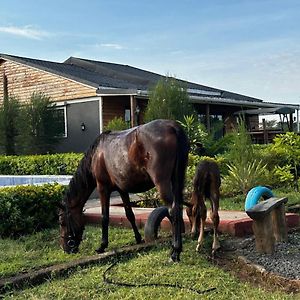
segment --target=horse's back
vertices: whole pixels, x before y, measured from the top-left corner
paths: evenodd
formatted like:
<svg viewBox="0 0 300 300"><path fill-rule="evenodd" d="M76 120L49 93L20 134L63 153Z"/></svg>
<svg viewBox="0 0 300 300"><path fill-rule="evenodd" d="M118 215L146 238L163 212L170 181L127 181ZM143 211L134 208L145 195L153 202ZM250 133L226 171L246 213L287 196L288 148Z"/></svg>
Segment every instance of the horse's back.
<svg viewBox="0 0 300 300"><path fill-rule="evenodd" d="M214 193L218 192L221 184L220 173L220 171L217 163L211 160L205 160L201 162L200 162L198 166L197 167L196 172L193 183L194 187L194 189L199 191L201 193L205 194L205 198L210 198L211 194Z"/></svg>

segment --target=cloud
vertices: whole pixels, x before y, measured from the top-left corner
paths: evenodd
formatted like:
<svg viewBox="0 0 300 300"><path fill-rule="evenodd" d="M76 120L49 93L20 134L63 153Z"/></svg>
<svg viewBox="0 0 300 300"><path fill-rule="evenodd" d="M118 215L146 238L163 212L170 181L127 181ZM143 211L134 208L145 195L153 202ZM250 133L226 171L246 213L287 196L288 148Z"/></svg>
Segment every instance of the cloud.
<svg viewBox="0 0 300 300"><path fill-rule="evenodd" d="M22 27L10 26L4 26L0 27L0 32L23 37L30 39L40 40L44 37L48 36L49 35L47 32L36 29L31 25L27 25Z"/></svg>
<svg viewBox="0 0 300 300"><path fill-rule="evenodd" d="M103 47L110 48L117 50L120 50L125 49L122 45L114 43L103 43L97 46Z"/></svg>

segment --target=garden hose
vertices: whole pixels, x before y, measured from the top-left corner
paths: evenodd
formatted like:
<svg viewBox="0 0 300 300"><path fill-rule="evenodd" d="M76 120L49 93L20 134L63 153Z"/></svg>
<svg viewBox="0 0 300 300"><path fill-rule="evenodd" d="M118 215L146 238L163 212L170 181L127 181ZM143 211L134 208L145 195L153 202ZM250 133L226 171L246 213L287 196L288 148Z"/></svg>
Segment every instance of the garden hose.
<svg viewBox="0 0 300 300"><path fill-rule="evenodd" d="M144 287L168 287L180 289L184 289L198 294L203 294L211 292L216 290L216 288L215 287L204 290L200 290L189 287L185 287L177 284L159 283L150 283L138 284L122 282L115 281L106 277L107 274L113 267L117 265L118 262L115 262L109 266L104 272L103 275L103 279L104 283L109 284L126 287L133 287L137 288Z"/></svg>

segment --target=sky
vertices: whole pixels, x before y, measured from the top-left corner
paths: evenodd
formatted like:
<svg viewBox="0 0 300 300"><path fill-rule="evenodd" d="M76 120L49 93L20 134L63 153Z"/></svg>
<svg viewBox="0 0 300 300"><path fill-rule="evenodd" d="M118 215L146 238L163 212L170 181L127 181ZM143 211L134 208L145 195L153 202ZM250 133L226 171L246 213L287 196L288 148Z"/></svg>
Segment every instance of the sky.
<svg viewBox="0 0 300 300"><path fill-rule="evenodd" d="M91 0L87 1L77 0L0 0L0 53L53 61L62 62L71 56L129 65L164 75L168 75L205 85L258 98L270 102L300 104L300 0L294 0L162 0Z"/></svg>

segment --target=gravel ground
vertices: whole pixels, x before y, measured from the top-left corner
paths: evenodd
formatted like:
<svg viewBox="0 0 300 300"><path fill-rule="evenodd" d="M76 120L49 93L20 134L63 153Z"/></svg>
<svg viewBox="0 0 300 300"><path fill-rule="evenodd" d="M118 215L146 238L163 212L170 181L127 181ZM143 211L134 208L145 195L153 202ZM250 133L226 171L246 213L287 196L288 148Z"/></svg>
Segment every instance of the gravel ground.
<svg viewBox="0 0 300 300"><path fill-rule="evenodd" d="M255 241L253 237L246 239L236 240L234 247L236 248L237 254L245 257L249 261L264 268L267 271L284 277L289 279L293 279L300 280L300 231L295 231L288 234L288 241L286 242L278 243L275 248L275 252L271 255L258 253L255 248Z"/></svg>

